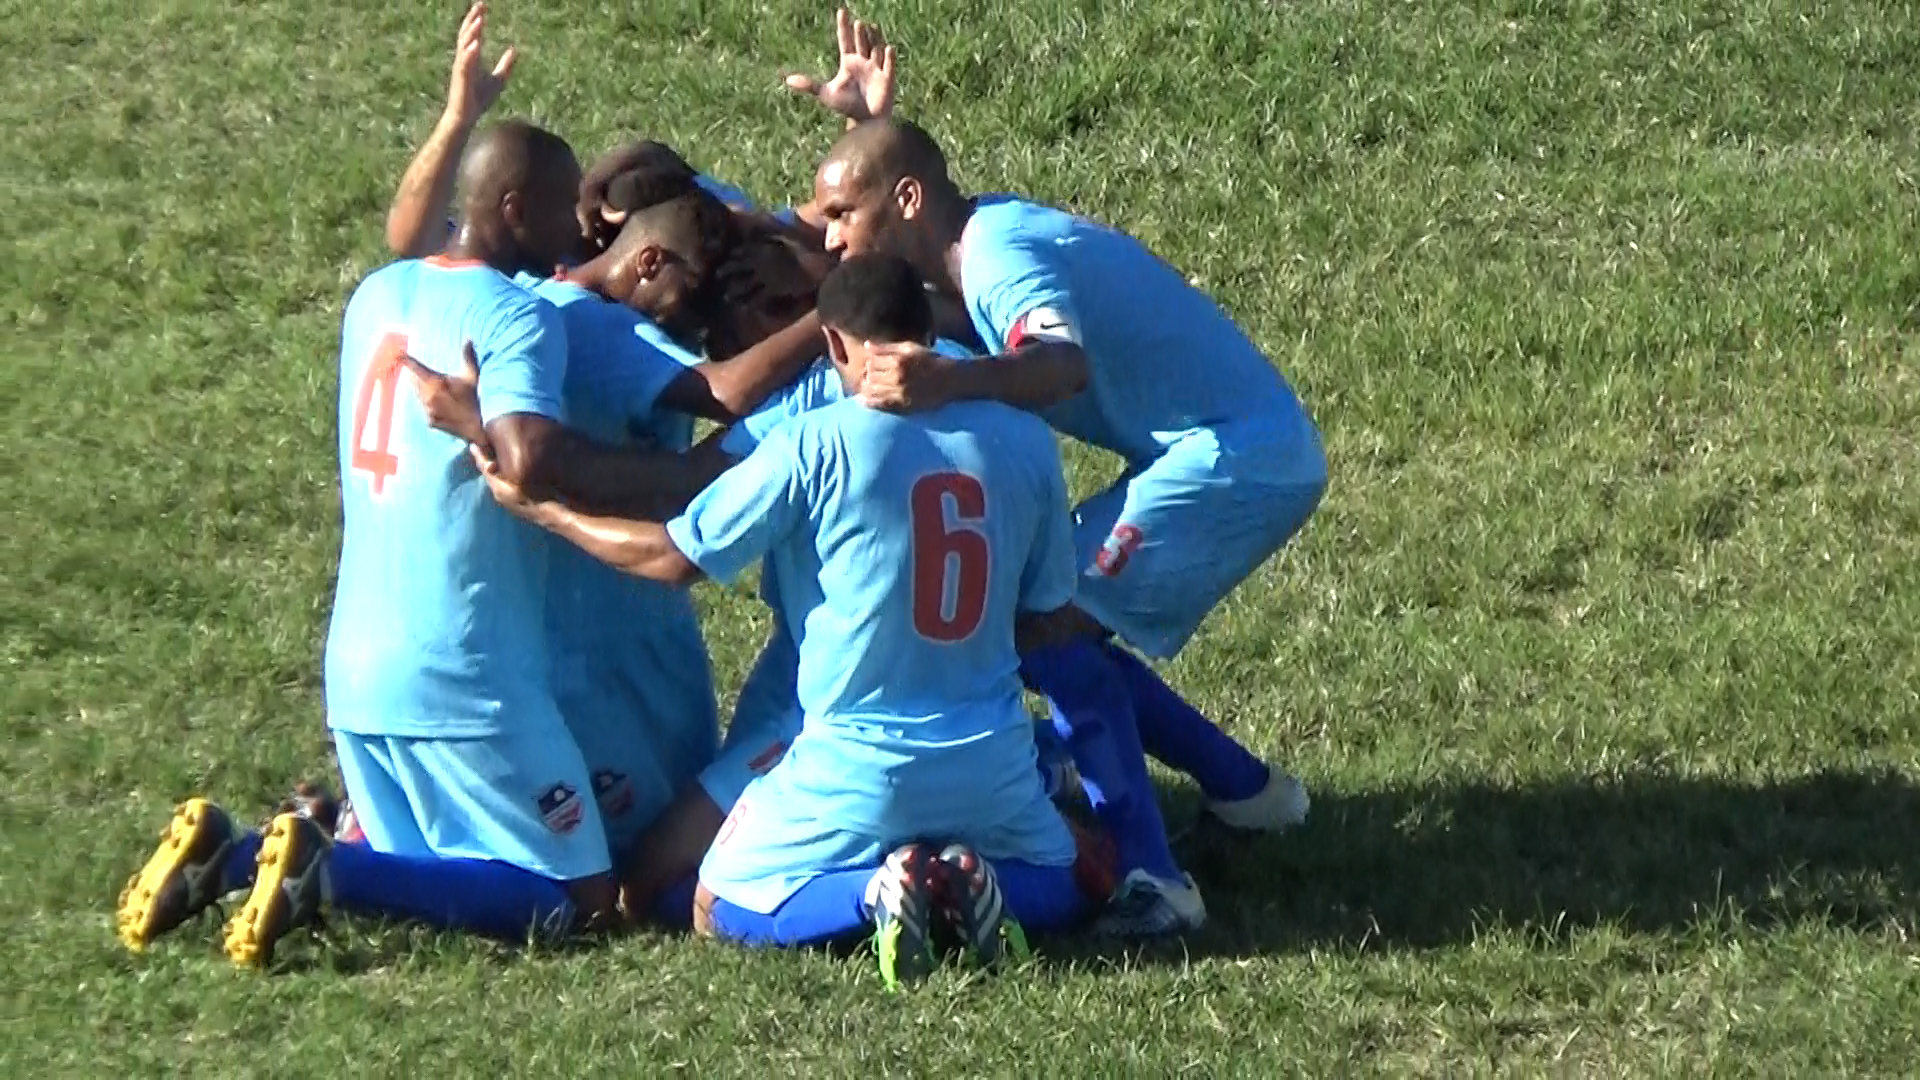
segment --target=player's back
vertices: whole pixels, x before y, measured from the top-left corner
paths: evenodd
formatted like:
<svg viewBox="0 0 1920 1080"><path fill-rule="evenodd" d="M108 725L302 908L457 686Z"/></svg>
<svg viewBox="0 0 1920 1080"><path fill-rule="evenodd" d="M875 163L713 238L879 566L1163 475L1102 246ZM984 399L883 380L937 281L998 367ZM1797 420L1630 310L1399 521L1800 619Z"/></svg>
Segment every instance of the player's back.
<svg viewBox="0 0 1920 1080"><path fill-rule="evenodd" d="M1020 792L1034 774L1030 719L1022 702L1014 635L1014 616L1024 608L1052 609L1070 600L1073 572L1064 483L1054 436L1038 418L998 404L968 401L908 417L880 412L849 399L801 416L784 432L800 462L811 542L783 545L772 552L788 623L798 643L804 730L789 752L795 771L809 770L818 781L814 794L840 801L844 811L876 828L913 831L980 815L979 799Z"/></svg>
<svg viewBox="0 0 1920 1080"><path fill-rule="evenodd" d="M1121 231L1057 209L1006 196L982 197L964 235L962 277L970 311L989 346L1010 346L1011 323L1038 307L1055 307L1037 279L1051 277L1071 295L1076 328L1093 365L1089 390L1044 414L1061 430L1141 464L1157 456L1169 444L1194 429L1235 427L1258 432L1282 454L1300 442L1318 455L1317 434L1293 392L1269 360L1215 302L1137 240ZM1036 275L1029 268L1037 263L1048 272Z"/></svg>
<svg viewBox="0 0 1920 1080"><path fill-rule="evenodd" d="M459 371L463 344L472 341L481 364L481 409L489 418L518 411L560 417L559 391L565 363L565 333L553 308L483 265L438 259L397 262L373 273L354 292L342 324L338 445L343 515L342 548L326 657L328 722L342 731L391 736L463 738L494 734L518 710L552 710L543 614L550 539L499 509L479 479L463 440L430 428L400 357L408 354L436 371Z"/></svg>
<svg viewBox="0 0 1920 1080"><path fill-rule="evenodd" d="M638 714L625 719L643 722L675 783L710 760L718 726L709 659L690 593L618 571L568 542L553 540L547 594L547 613L556 697L570 724L590 723L594 717L575 714L609 709ZM663 388L697 360L635 312L563 280L521 278L514 279L554 305L567 329L568 359L562 395L569 427L606 446L642 444L685 452L692 442L692 418L656 407Z"/></svg>

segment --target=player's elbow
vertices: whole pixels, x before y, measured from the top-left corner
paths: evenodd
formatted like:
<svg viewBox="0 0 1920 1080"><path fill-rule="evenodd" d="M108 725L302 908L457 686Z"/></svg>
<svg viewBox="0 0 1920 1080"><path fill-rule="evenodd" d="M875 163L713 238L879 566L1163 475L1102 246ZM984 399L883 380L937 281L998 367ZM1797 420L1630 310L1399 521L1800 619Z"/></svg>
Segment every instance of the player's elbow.
<svg viewBox="0 0 1920 1080"><path fill-rule="evenodd" d="M663 540L657 550L648 553L629 567L629 571L671 587L680 588L689 587L702 576L700 569L670 542Z"/></svg>
<svg viewBox="0 0 1920 1080"><path fill-rule="evenodd" d="M486 434L500 475L515 486L532 493L551 492L562 449L558 426L545 418L522 414L510 414L486 426Z"/></svg>

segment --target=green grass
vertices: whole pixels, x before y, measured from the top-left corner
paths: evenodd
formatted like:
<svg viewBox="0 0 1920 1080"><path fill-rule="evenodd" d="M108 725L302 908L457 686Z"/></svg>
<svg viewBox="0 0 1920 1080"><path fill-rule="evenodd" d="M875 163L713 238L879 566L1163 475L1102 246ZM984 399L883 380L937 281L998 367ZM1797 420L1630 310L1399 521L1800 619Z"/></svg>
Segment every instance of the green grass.
<svg viewBox="0 0 1920 1080"><path fill-rule="evenodd" d="M1334 475L1328 500L1300 541L1238 591L1169 672L1172 681L1254 746L1294 764L1320 796L1309 828L1283 840L1193 842L1214 921L1187 946L1131 955L1068 949L994 981L944 976L913 996L887 997L869 966L642 937L597 950L526 956L424 932L353 926L273 979L233 974L198 933L132 959L111 938L111 901L176 799L201 791L248 811L330 767L318 672L336 542L334 347L343 296L380 258L381 217L400 168L437 113L455 4L5 0L0 203L4 516L0 600L0 1075L894 1074L1292 1075L1342 1073L1907 1074L1920 1051L1920 218L1920 10L1910 3L1653 2L1260 2L899 0L871 10L905 47L905 108L944 136L967 184L1033 193L1129 227L1208 286L1271 351L1323 425ZM832 128L777 88L781 71L826 62L826 8L791 0L628 3L500 3L493 36L526 54L505 107L553 123L589 157L636 129L664 138L769 201L801 193ZM731 689L766 625L749 591L700 590L720 678ZM1076 487L1104 482L1112 464L1075 454ZM1197 797L1168 778L1177 818Z"/></svg>

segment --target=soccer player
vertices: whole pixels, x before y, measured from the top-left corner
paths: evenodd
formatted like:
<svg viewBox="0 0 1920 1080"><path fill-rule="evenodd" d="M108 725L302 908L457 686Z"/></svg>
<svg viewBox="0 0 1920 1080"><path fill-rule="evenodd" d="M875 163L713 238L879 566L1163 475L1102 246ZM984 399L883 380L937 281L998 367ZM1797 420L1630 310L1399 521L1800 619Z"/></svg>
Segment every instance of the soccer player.
<svg viewBox="0 0 1920 1080"><path fill-rule="evenodd" d="M535 929L562 932L604 921L615 909L616 891L588 767L555 704L544 608L551 540L505 514L488 498L460 440L429 429L421 414L396 399L409 351L435 368L452 369L467 348L478 356L483 433L499 472L537 490L560 489L591 502L614 454L572 436L559 422L566 357L565 327L554 307L513 284L509 274L554 264L580 240L572 208L580 168L564 140L523 122L508 121L483 132L467 149L461 165L461 218L445 255L390 264L364 279L348 304L342 331L339 447L344 517L342 554L325 661L326 705L339 762L368 843L331 845L318 823L299 813L280 813L262 835L241 834L221 808L199 798L182 805L156 853L127 886L118 916L123 940L137 949L191 917L247 877L243 861L254 855L251 891L224 931L226 953L241 966L264 966L283 934L314 919L323 905L509 937Z"/></svg>
<svg viewBox="0 0 1920 1080"><path fill-rule="evenodd" d="M907 257L943 291L962 298L983 341L997 353L983 362L959 363L913 344L876 351L862 393L870 403L893 409L939 408L956 400L989 399L1038 410L1058 430L1122 456L1128 467L1117 483L1075 508L1076 545L1083 574L1073 611L1053 629L1103 641L1111 632L1153 658L1174 657L1210 609L1302 527L1325 491L1326 463L1316 429L1284 379L1216 304L1130 236L1071 214L1009 196L969 198L955 187L936 142L912 123L886 118L857 126L843 136L816 171L815 201L827 221L827 247L851 255L877 250ZM1085 742L1080 720L1133 706L1150 754L1197 779L1212 814L1231 826L1281 829L1304 821L1309 799L1297 781L1254 756L1193 709L1127 650L1108 646L1102 659L1082 650L1080 664L1102 672L1029 667L1029 676L1064 711L1076 745ZM1133 853L1127 882L1106 926L1148 934L1196 925L1205 917L1198 891L1165 850ZM1080 766L1096 785L1099 769Z"/></svg>
<svg viewBox="0 0 1920 1080"><path fill-rule="evenodd" d="M891 986L927 972L939 923L983 961L1025 951L1024 928L1062 928L1086 906L1074 876L1075 843L1036 771L1032 725L1022 702L1013 627L1019 611L1054 612L1069 604L1076 575L1058 447L1038 419L994 403L960 403L910 416L880 412L851 399L804 414L781 428L665 525L584 515L557 502L532 503L508 478L489 475L497 499L624 571L684 585L706 574L724 582L766 555L778 573L785 623L798 647L803 728L779 763L747 788L701 866L695 925L717 936L754 944L802 946L875 930L883 975ZM903 260L876 258L847 261L823 283L819 303L834 364L850 387L860 378L871 340L932 341L931 315L921 279Z"/></svg>

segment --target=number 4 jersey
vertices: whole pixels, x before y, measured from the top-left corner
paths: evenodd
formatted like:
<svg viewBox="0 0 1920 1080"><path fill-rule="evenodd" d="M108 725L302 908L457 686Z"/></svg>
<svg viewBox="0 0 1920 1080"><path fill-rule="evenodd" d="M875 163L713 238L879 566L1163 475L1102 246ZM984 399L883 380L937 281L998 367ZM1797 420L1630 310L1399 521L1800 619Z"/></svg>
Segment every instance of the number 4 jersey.
<svg viewBox="0 0 1920 1080"><path fill-rule="evenodd" d="M765 554L778 578L780 615L798 646L803 729L782 760L785 792L810 804L803 810L843 829L892 836L939 835L1005 805L1023 805L1026 788L1037 783L1031 722L1022 702L1013 625L1018 610L1051 611L1071 601L1076 570L1058 445L1041 419L998 404L968 402L910 416L888 414L845 400L799 416L774 431L746 458L709 487L667 529L677 547L709 576L728 581Z"/></svg>
<svg viewBox="0 0 1920 1080"><path fill-rule="evenodd" d="M553 716L544 612L549 537L505 513L491 498L459 438L430 429L402 355L445 373L462 370L462 343L472 341L479 361L479 396L484 421L522 412L560 419L567 344L558 311L485 265L437 258L393 263L363 280L348 304L341 334L339 424L343 540L325 661L325 696L330 727L357 734L426 738L476 738L500 734L520 715L532 720Z"/></svg>

